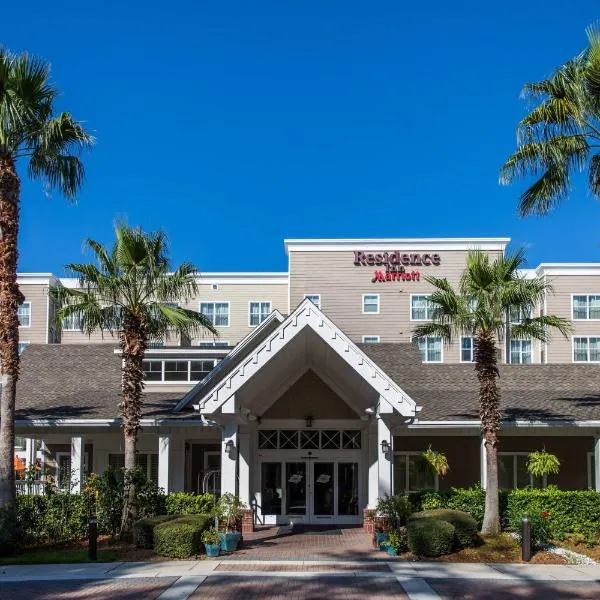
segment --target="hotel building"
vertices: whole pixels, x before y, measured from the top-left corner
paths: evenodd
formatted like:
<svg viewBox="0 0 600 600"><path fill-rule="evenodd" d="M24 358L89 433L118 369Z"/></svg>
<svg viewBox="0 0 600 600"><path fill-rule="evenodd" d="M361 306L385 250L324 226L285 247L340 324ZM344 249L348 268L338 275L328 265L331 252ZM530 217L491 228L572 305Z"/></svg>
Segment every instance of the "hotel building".
<svg viewBox="0 0 600 600"><path fill-rule="evenodd" d="M437 337L414 340L413 327L431 318L429 274L458 283L469 250L478 249L495 257L505 252L509 238L423 239L285 240L289 271L281 273L205 273L200 276L198 296L185 305L210 317L220 335L190 339L154 340L145 360L146 394L139 444L139 463L167 491L231 490L253 507L255 523L303 522L361 523L363 511L385 493L469 486L486 481L478 413L477 381L473 369L473 339L466 335L447 344ZM557 485L565 489L600 488L600 290L600 263L543 264L523 271L523 277L543 276L553 287L534 314L553 314L573 320L573 331L567 339L557 333L546 343L506 339L499 341L502 426L499 463L501 487ZM53 472L60 486L78 490L87 473L123 466L123 446L119 415L121 359L115 339L109 334L83 335L75 317L57 327L54 304L48 293L50 286L77 286L77 280L39 273L22 273L18 281L25 300L19 309L23 367L17 395L17 451L26 464L39 460ZM527 453L545 448L561 460L560 473L538 482L526 472ZM423 464L421 453L429 446L446 454L451 468L445 478L434 476ZM516 322L525 315L509 314L506 318Z"/></svg>

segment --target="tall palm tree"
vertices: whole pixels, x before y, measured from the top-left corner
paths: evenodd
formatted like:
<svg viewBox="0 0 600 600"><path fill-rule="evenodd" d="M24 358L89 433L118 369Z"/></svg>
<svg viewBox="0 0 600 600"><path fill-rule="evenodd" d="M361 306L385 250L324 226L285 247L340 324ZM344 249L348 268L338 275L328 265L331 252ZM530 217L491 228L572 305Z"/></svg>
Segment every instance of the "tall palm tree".
<svg viewBox="0 0 600 600"><path fill-rule="evenodd" d="M2 364L2 386L0 400L0 508L11 510L15 499L14 470L14 420L16 385L19 374L18 340L19 336L17 309L23 298L17 284L17 274L20 180L17 166L27 164L30 177L43 180L50 189L56 189L68 198L73 198L81 186L84 175L84 168L80 158L81 151L93 144L93 139L69 113L56 113L55 104L59 91L49 80L50 69L46 63L27 54L15 55L0 47L0 360Z"/></svg>
<svg viewBox="0 0 600 600"><path fill-rule="evenodd" d="M513 255L502 256L492 261L487 253L473 251L469 253L465 269L456 290L445 278L428 277L427 281L435 287L429 299L433 306L433 321L414 328L414 335L418 337L439 336L448 341L461 335L474 335L474 354L475 370L479 383L479 396L481 427L485 442L487 467L485 513L481 533L495 536L499 531L498 467L497 462L498 438L501 416L499 408L500 392L498 385L498 343L504 339L525 339L545 341L549 338L549 330L553 328L565 335L571 330L570 320L551 315L531 316L537 307L543 306L544 295L552 289L550 285L543 277L525 278L518 273L524 262L524 253L522 250ZM524 317L517 323L511 323L510 312L517 310Z"/></svg>
<svg viewBox="0 0 600 600"><path fill-rule="evenodd" d="M144 386L143 359L151 339L164 339L175 333L186 337L203 330L218 335L213 325L206 315L179 306L178 302L184 302L197 295L197 270L191 263L183 263L173 272L169 271L166 236L162 233L145 233L140 230L121 225L115 229L116 239L112 248L108 250L97 241L87 240L86 245L95 255L97 264L70 264L66 267L79 278L80 288L52 287L52 293L61 306L57 312L58 322L74 314L79 319L81 330L89 335L97 330L117 332L123 359L122 374L122 425L124 434L125 482L125 500L122 518L121 535L129 535L135 514L135 485L131 474L135 467L137 435L139 430Z"/></svg>
<svg viewBox="0 0 600 600"><path fill-rule="evenodd" d="M591 25L586 31L589 42L587 49L561 66L548 79L524 85L522 95L537 102L537 106L519 123L517 131L517 149L507 160L501 169L500 180L501 184L510 184L516 179L533 177L537 179L521 195L519 209L521 216L546 214L560 201L566 198L571 190L571 180L574 172L587 170L589 189L595 197L600 196L600 27Z"/></svg>

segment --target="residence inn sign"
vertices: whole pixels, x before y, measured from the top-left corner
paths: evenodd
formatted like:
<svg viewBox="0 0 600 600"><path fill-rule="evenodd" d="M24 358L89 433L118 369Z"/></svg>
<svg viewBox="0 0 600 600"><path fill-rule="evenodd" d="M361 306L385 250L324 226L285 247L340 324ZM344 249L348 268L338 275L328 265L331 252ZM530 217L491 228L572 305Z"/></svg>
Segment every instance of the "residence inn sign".
<svg viewBox="0 0 600 600"><path fill-rule="evenodd" d="M413 266L439 266L441 263L441 258L439 254L435 253L401 253L398 251L388 251L381 253L367 253L363 251L354 251L354 265L359 266L374 266L383 268L375 270L372 279L372 283L394 281L420 281L420 271L416 270L407 271L406 267Z"/></svg>

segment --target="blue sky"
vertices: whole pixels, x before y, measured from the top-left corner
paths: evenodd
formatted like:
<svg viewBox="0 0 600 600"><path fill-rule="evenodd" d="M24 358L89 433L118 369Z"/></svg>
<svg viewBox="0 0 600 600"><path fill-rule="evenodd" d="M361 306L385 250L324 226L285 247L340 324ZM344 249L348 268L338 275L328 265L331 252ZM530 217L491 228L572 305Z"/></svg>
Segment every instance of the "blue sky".
<svg viewBox="0 0 600 600"><path fill-rule="evenodd" d="M367 1L266 1L127 2L7 3L2 10L0 42L14 51L30 51L51 61L53 77L64 93L60 103L97 135L98 146L86 157L87 179L76 206L46 195L40 184L23 180L20 270L62 272L66 262L82 260L82 241L89 236L110 243L115 218L150 230L162 228L169 236L173 261L191 260L202 270L286 270L282 239L288 237L510 236L516 245L527 245L530 265L545 261L600 261L600 203L591 197L580 179L570 199L549 217L521 219L516 214L517 199L525 185L498 186L498 168L515 146L515 126L527 108L518 95L523 82L542 78L585 46L584 28L600 17L595 1L509 0L501 3Z"/></svg>

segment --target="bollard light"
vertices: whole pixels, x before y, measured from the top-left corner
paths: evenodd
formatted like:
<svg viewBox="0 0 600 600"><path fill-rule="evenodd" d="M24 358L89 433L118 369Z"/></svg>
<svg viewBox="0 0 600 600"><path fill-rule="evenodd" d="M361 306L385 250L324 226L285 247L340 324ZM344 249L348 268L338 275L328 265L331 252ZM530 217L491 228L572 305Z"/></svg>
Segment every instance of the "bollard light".
<svg viewBox="0 0 600 600"><path fill-rule="evenodd" d="M88 559L91 561L97 561L97 519L91 519L89 523L88 549Z"/></svg>
<svg viewBox="0 0 600 600"><path fill-rule="evenodd" d="M528 563L531 559L532 554L531 551L531 524L527 516L522 518L522 539L521 544L522 548L522 560Z"/></svg>

